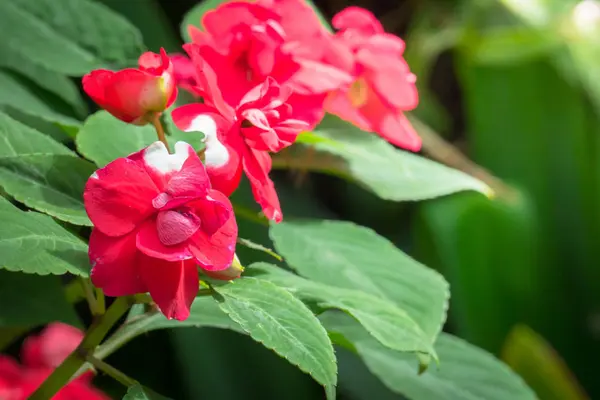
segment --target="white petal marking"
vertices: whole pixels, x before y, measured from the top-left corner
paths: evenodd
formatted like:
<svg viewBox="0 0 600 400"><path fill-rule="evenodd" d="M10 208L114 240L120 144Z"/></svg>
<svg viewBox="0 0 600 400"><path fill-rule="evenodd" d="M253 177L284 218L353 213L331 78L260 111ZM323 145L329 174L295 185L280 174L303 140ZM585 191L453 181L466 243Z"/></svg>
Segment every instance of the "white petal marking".
<svg viewBox="0 0 600 400"><path fill-rule="evenodd" d="M220 167L226 164L229 160L229 154L227 148L219 141L217 133L217 127L215 122L209 115L201 114L194 118L189 126L186 130L187 132L194 131L202 132L205 136L203 141L204 141L206 147L205 156L205 164L210 167Z"/></svg>
<svg viewBox="0 0 600 400"><path fill-rule="evenodd" d="M156 141L145 149L143 156L144 162L154 170L162 174L166 174L179 171L188 157L190 145L182 141L175 143L175 152L170 155L165 146L161 141Z"/></svg>

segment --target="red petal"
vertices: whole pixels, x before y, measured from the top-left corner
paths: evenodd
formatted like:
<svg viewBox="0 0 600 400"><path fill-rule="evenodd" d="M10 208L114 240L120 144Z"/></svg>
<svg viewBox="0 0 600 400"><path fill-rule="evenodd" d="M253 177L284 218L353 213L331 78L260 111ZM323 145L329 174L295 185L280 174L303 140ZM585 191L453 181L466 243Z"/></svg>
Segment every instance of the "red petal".
<svg viewBox="0 0 600 400"><path fill-rule="evenodd" d="M146 171L133 160L126 158L120 158L95 172L86 184L83 196L86 210L94 225L105 234L111 236L120 236L132 231L138 224L154 212L151 200L158 195L159 191Z"/></svg>
<svg viewBox="0 0 600 400"><path fill-rule="evenodd" d="M234 212L229 212L228 218L217 231L210 235L206 233L203 229L199 230L195 236L190 240L190 248L198 264L204 269L210 271L215 271L227 269L231 265L235 251L238 230ZM214 190L208 195L218 203L225 204L228 210L232 210L231 204L225 195ZM213 218L223 219L224 214L219 215L213 215ZM204 213L201 217L204 221ZM216 222L221 223L221 221Z"/></svg>
<svg viewBox="0 0 600 400"><path fill-rule="evenodd" d="M156 220L152 219L145 222L140 229L137 235L136 242L136 246L139 251L147 256L171 262L179 261L189 259L192 257L192 253L188 249L188 242L184 241L177 244L168 246L162 243L159 237ZM144 268L143 264L140 268Z"/></svg>
<svg viewBox="0 0 600 400"><path fill-rule="evenodd" d="M84 336L83 332L72 326L62 323L50 323L40 334L30 336L24 341L21 351L21 359L24 364L29 367L55 368L63 362L67 357L79 344L82 340Z"/></svg>
<svg viewBox="0 0 600 400"><path fill-rule="evenodd" d="M22 369L18 362L11 357L7 356L3 354L0 354L0 389L3 389L2 385L6 382L12 384L17 385L22 376Z"/></svg>
<svg viewBox="0 0 600 400"><path fill-rule="evenodd" d="M344 9L335 15L332 20L332 24L337 30L354 29L358 30L364 34L371 35L377 33L383 32L383 28L381 24L371 12L362 8L354 6L351 6Z"/></svg>
<svg viewBox="0 0 600 400"><path fill-rule="evenodd" d="M100 70L95 70L90 73L85 75L82 79L83 90L101 107L105 109L106 102L106 98L105 94L106 88L111 82L112 78L115 74L115 72L107 70L99 69Z"/></svg>
<svg viewBox="0 0 600 400"><path fill-rule="evenodd" d="M192 208L197 216L201 219L202 223L201 229L208 235L211 236L223 226L226 222L232 218L233 214L233 209L231 204L226 197L217 191L211 190L210 194L206 199L193 202L188 204L188 207ZM214 198L212 195L218 196L220 198L225 200L221 201Z"/></svg>
<svg viewBox="0 0 600 400"><path fill-rule="evenodd" d="M116 238L105 235L97 229L93 229L90 237L89 248L89 256L92 267L91 275L91 279L94 285L104 290L105 294L112 296L121 296L147 292L146 288L139 278L138 261L138 251L136 247L136 240L137 232L134 231L124 236Z"/></svg>
<svg viewBox="0 0 600 400"><path fill-rule="evenodd" d="M277 194L273 183L268 176L271 166L270 157L267 152L262 152L246 147L243 157L243 168L250 182L255 200L261 206L264 213L267 218L278 223L282 221L282 213Z"/></svg>
<svg viewBox="0 0 600 400"><path fill-rule="evenodd" d="M352 123L360 129L372 132L374 129L369 120L364 117L361 113L351 102L346 91L338 91L330 93L325 102L325 107L326 111L339 117L344 120Z"/></svg>
<svg viewBox="0 0 600 400"><path fill-rule="evenodd" d="M107 102L110 107L105 107L107 111L112 112L114 111L131 116L140 117L149 112L161 112L165 109L167 104L173 93L174 85L164 85L162 77L153 75L149 73L135 69L125 69L116 73L112 80L111 85L107 87L105 93Z"/></svg>
<svg viewBox="0 0 600 400"><path fill-rule="evenodd" d="M189 315L191 305L199 289L199 284L197 268L194 260L179 261L171 262L146 256L141 256L141 272L142 278L149 290L151 297L165 316L170 319L174 318L181 321L187 319Z"/></svg>

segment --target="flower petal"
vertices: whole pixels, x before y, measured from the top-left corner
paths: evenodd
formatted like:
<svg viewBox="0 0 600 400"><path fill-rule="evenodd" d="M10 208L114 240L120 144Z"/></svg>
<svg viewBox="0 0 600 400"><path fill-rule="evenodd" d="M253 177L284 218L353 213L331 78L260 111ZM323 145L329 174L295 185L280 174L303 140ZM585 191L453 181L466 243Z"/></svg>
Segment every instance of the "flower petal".
<svg viewBox="0 0 600 400"><path fill-rule="evenodd" d="M169 319L174 318L181 321L187 319L189 315L191 305L199 289L199 284L197 267L193 259L182 261L171 262L142 255L140 260L142 265L141 272L142 279L148 288L152 298L159 308L162 313Z"/></svg>
<svg viewBox="0 0 600 400"><path fill-rule="evenodd" d="M271 162L269 154L266 152L259 151L246 147L243 156L243 168L250 182L253 194L256 201L261 206L265 216L269 219L279 223L283 218L280 205L279 200L272 181L268 176L271 168Z"/></svg>
<svg viewBox="0 0 600 400"><path fill-rule="evenodd" d="M136 243L137 249L142 253L150 257L172 262L190 259L193 255L188 249L187 241L167 246L160 239L157 225L157 221L153 219L148 219L142 226L137 234Z"/></svg>
<svg viewBox="0 0 600 400"><path fill-rule="evenodd" d="M333 27L339 30L353 29L358 31L363 34L370 35L383 32L383 27L377 18L369 11L363 8L354 6L350 6L342 10L333 17L332 22Z"/></svg>
<svg viewBox="0 0 600 400"><path fill-rule="evenodd" d="M89 256L92 267L91 276L92 283L96 286L103 289L105 293L110 296L123 296L147 292L146 288L139 278L138 261L138 251L136 247L136 240L137 232L133 231L126 235L118 238L108 236L104 234L97 229L93 229L90 239L89 246Z"/></svg>
<svg viewBox="0 0 600 400"><path fill-rule="evenodd" d="M82 340L84 336L82 331L70 325L62 323L50 323L40 334L28 336L24 342L21 349L21 357L22 363L28 367L35 368L55 368L63 362L67 357L79 344Z"/></svg>
<svg viewBox="0 0 600 400"><path fill-rule="evenodd" d="M222 225L211 235L201 228L190 241L190 249L201 268L210 271L218 271L227 269L231 264L233 260L237 238L238 228L231 204L225 195L219 192L212 190L209 196L218 203L224 204L228 210L231 210L228 217ZM215 225L220 224L225 215L222 210L218 210L212 217L219 220ZM201 215L203 221L208 218L209 213Z"/></svg>
<svg viewBox="0 0 600 400"><path fill-rule="evenodd" d="M86 184L83 196L86 210L91 220L96 227L105 234L111 236L121 236L130 232L142 221L154 212L151 200L158 195L159 191L145 169L133 160L126 158L120 158L95 172Z"/></svg>

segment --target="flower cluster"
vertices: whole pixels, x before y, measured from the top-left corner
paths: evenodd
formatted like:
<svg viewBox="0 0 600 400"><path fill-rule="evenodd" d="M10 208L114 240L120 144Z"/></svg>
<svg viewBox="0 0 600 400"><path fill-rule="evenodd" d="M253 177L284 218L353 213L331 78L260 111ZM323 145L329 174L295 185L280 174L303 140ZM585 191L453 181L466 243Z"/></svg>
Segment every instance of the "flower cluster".
<svg viewBox="0 0 600 400"><path fill-rule="evenodd" d="M386 32L372 14L358 7L348 7L333 18L334 34L322 25L313 9L302 0L259 0L255 2L230 1L206 13L201 21L202 29L189 26L192 42L183 46L187 54L145 53L139 58L139 68L119 71L95 70L83 78L83 88L96 103L121 120L137 125L154 124L161 141L125 158L116 160L95 173L87 184L84 197L87 212L94 225L89 253L93 268L91 281L110 295L119 296L148 291L161 311L169 318L186 319L198 288L198 266L211 277L228 280L240 275L234 264L237 228L231 204L227 198L238 188L243 174L248 178L255 199L268 219L278 223L284 218L274 185L269 176L272 167L270 155L292 145L302 131L312 129L330 112L403 148L417 151L421 141L402 112L416 107L418 100L414 77L403 58L404 41ZM192 93L200 102L180 106L172 111L173 121L180 130L204 134L203 164L191 146L181 142L176 145L174 154L170 154L158 117L176 100L177 87Z"/></svg>
<svg viewBox="0 0 600 400"><path fill-rule="evenodd" d="M60 323L51 323L38 336L31 336L26 339L21 350L21 364L8 356L0 355L0 398L4 400L24 400L28 398L63 360L77 347L83 338L83 333L74 327ZM73 380L59 391L52 399L59 400L107 400L110 398L91 386L92 373L86 373Z"/></svg>

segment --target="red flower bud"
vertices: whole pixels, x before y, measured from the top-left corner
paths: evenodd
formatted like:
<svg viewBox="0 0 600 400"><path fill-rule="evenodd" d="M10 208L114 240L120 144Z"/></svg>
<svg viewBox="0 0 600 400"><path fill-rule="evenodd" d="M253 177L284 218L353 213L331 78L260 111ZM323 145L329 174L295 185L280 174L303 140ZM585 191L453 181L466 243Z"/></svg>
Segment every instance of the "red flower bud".
<svg viewBox="0 0 600 400"><path fill-rule="evenodd" d="M177 90L173 73L173 65L163 48L159 54L148 52L142 54L138 60L139 68L130 68L115 72L103 69L95 70L84 76L82 81L85 92L101 107L119 119L137 125L145 125L157 113L164 111L176 100Z"/></svg>

